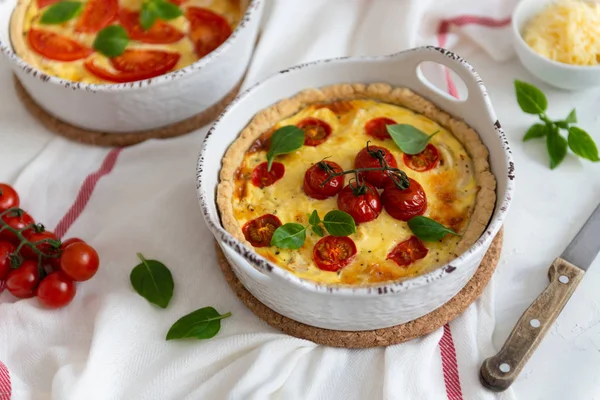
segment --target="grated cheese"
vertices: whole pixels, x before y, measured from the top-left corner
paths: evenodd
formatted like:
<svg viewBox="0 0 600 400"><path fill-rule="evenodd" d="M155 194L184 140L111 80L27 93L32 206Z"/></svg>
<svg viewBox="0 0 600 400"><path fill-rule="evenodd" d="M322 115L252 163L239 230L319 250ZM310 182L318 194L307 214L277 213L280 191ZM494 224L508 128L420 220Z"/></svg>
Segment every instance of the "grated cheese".
<svg viewBox="0 0 600 400"><path fill-rule="evenodd" d="M596 2L591 2L576 0L564 0L559 2L552 4L528 23L523 36L525 41L535 52L549 59L564 63L576 65L598 65L600 61L600 4Z"/></svg>

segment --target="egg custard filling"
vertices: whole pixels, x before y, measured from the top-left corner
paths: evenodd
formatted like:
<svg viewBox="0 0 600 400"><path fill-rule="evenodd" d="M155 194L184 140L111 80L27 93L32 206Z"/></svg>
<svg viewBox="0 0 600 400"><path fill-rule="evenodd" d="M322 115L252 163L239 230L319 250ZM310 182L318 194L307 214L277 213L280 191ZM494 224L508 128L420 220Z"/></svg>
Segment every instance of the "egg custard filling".
<svg viewBox="0 0 600 400"><path fill-rule="evenodd" d="M20 0L11 18L11 40L16 54L29 64L50 75L76 82L103 84L124 83L153 78L188 66L215 50L228 38L239 22L242 14L240 0Z"/></svg>
<svg viewBox="0 0 600 400"><path fill-rule="evenodd" d="M223 160L217 199L223 225L230 233L270 261L301 278L327 284L360 285L399 280L428 272L451 261L471 246L483 233L495 206L495 180L489 169L488 152L476 132L460 120L453 118L410 90L382 84L344 84L304 91L257 114L228 150Z"/></svg>

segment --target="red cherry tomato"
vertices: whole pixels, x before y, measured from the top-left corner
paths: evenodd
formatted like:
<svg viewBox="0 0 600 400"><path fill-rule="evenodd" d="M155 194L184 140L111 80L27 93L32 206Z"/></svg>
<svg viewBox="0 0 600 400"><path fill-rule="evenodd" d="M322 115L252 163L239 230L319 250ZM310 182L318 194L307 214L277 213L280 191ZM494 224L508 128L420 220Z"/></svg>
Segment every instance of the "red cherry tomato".
<svg viewBox="0 0 600 400"><path fill-rule="evenodd" d="M382 194L382 201L386 211L394 218L403 221L407 221L415 216L424 214L427 208L427 200L425 192L420 184L411 178L409 178L410 184L409 188L402 190L397 187L393 182L388 183Z"/></svg>
<svg viewBox="0 0 600 400"><path fill-rule="evenodd" d="M6 281L6 287L13 296L20 298L29 298L34 296L34 290L38 284L40 276L37 261L29 260L25 260L19 268L11 270L7 276Z"/></svg>
<svg viewBox="0 0 600 400"><path fill-rule="evenodd" d="M310 167L305 174L303 186L304 192L310 197L321 200L334 196L340 192L343 188L344 182L344 176L338 176L330 180L325 185L321 186L329 177L328 173L317 163ZM329 161L322 161L326 164L335 172L341 172L342 168L337 163Z"/></svg>
<svg viewBox="0 0 600 400"><path fill-rule="evenodd" d="M365 133L369 136L382 140L387 139L391 137L387 130L387 125L393 125L397 123L389 118L382 117L380 118L375 118L368 121L364 126Z"/></svg>
<svg viewBox="0 0 600 400"><path fill-rule="evenodd" d="M78 238L71 238L61 242L60 249L59 247L60 252L64 251L68 246L74 243L83 243L84 241ZM52 267L54 271L56 271L60 269L60 257L54 257L56 258L51 258L50 257L49 262Z"/></svg>
<svg viewBox="0 0 600 400"><path fill-rule="evenodd" d="M357 187L356 183L351 183L344 188L338 195L337 203L339 209L351 215L357 224L367 222L376 219L382 209L381 200L376 188L369 184L365 184L364 194L355 194Z"/></svg>
<svg viewBox="0 0 600 400"><path fill-rule="evenodd" d="M411 169L419 172L423 172L431 169L437 166L439 159L439 153L436 147L432 144L428 144L424 150L420 153L413 155L404 154L403 157L404 164Z"/></svg>
<svg viewBox="0 0 600 400"><path fill-rule="evenodd" d="M97 252L89 245L83 242L71 243L67 248L65 248L60 257L60 269L70 278L75 281L86 281L93 277L96 273L99 267L99 258Z"/></svg>
<svg viewBox="0 0 600 400"><path fill-rule="evenodd" d="M257 187L262 188L269 186L273 184L284 176L285 172L285 168L283 164L277 162L273 162L271 167L271 171L268 171L268 162L263 162L256 167L253 171L251 177L251 181L253 185Z"/></svg>
<svg viewBox="0 0 600 400"><path fill-rule="evenodd" d="M0 212L1 212L13 207L19 207L20 203L19 197L16 191L9 185L0 183Z"/></svg>
<svg viewBox="0 0 600 400"><path fill-rule="evenodd" d="M368 146L368 151L366 147L361 150L355 157L355 168L380 168L381 165L378 159L371 154L374 152L383 152L384 156L384 159L390 167L397 168L397 164L396 160L389 150L383 147L377 146ZM386 183L391 181L388 174L388 171L370 171L368 172L363 172L359 173L359 178L379 188L383 188L386 184Z"/></svg>
<svg viewBox="0 0 600 400"><path fill-rule="evenodd" d="M164 21L157 19L154 23L148 30L144 30L140 23L140 12L124 9L119 10L119 21L126 30L130 38L131 39L140 41L144 43L155 44L167 44L176 42L180 40L184 37L183 33Z"/></svg>
<svg viewBox="0 0 600 400"><path fill-rule="evenodd" d="M282 225L282 224L278 217L272 214L267 214L247 222L243 227L242 230L245 237L254 247L265 247L270 246L271 241L274 231Z"/></svg>
<svg viewBox="0 0 600 400"><path fill-rule="evenodd" d="M5 279L10 271L11 267L10 257L14 252L16 248L11 242L0 241L0 281Z"/></svg>
<svg viewBox="0 0 600 400"><path fill-rule="evenodd" d="M176 65L180 58L181 54L157 50L147 50L131 49L125 51L122 55L111 59L111 64L117 70L114 72L106 69L98 65L92 60L87 60L84 65L87 70L98 77L108 81L120 83L130 82L153 78L164 74L172 70Z"/></svg>
<svg viewBox="0 0 600 400"><path fill-rule="evenodd" d="M185 14L190 23L190 38L195 45L196 55L201 58L205 56L219 47L231 35L232 31L231 27L225 18L207 9L199 7L188 7Z"/></svg>
<svg viewBox="0 0 600 400"><path fill-rule="evenodd" d="M16 230L20 230L34 224L35 222L31 216L24 211L20 211L20 216L18 212L10 212L2 217L2 221L6 224L12 228ZM5 230L0 233L0 240L8 241L15 243L20 242L16 235L11 232Z"/></svg>
<svg viewBox="0 0 600 400"><path fill-rule="evenodd" d="M37 0L37 4L39 9L45 8L45 7L61 1L62 0Z"/></svg>
<svg viewBox="0 0 600 400"><path fill-rule="evenodd" d="M86 4L84 9L76 25L75 31L79 33L95 33L103 29L116 19L119 8L119 0L89 0Z"/></svg>
<svg viewBox="0 0 600 400"><path fill-rule="evenodd" d="M305 140L304 145L309 146L317 146L324 142L330 135L332 131L331 126L326 122L316 118L306 118L301 121L297 124L297 127L303 130L305 135Z"/></svg>
<svg viewBox="0 0 600 400"><path fill-rule="evenodd" d="M400 266L407 266L411 264L415 261L426 257L428 253L428 249L424 245L420 239L415 236L411 236L408 240L402 242L395 246L393 250L387 255L387 259L393 260L395 262Z"/></svg>
<svg viewBox="0 0 600 400"><path fill-rule="evenodd" d="M37 232L34 230L29 230L23 233L23 235L26 239L33 243L44 240L58 240L55 234L49 231ZM31 247L26 245L21 248L21 254L24 258L28 259L37 260L38 256ZM51 245L50 243L42 243L35 246L38 250L48 255L52 253L55 249Z"/></svg>
<svg viewBox="0 0 600 400"><path fill-rule="evenodd" d="M52 32L35 29L30 29L27 35L29 44L34 51L49 59L61 61L73 61L85 58L94 52L82 44L70 38Z"/></svg>
<svg viewBox="0 0 600 400"><path fill-rule="evenodd" d="M322 270L334 272L338 271L350 263L354 258L357 252L356 246L353 240L348 237L342 237L326 236L317 242L313 250L313 258L318 268Z"/></svg>
<svg viewBox="0 0 600 400"><path fill-rule="evenodd" d="M76 293L76 287L74 281L61 271L57 271L49 274L41 281L36 291L36 294L41 304L48 308L59 308L68 305L73 299Z"/></svg>

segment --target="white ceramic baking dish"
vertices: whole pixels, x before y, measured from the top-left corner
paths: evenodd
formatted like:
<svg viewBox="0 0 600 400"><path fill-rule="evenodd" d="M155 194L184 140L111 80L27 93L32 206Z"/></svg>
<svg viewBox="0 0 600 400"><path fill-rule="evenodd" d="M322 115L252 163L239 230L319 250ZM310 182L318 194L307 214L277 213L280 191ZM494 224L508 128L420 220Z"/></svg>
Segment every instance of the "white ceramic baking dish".
<svg viewBox="0 0 600 400"><path fill-rule="evenodd" d="M241 5L247 9L240 23L229 38L218 49L187 67L152 79L122 84L88 84L70 81L48 75L28 64L16 55L12 47L10 37L10 18L18 0L0 1L0 52L7 57L14 72L26 90L42 108L63 121L82 128L97 131L118 133L153 129L174 124L197 114L223 99L242 79L251 58L258 33L264 0L241 0Z"/></svg>
<svg viewBox="0 0 600 400"><path fill-rule="evenodd" d="M360 58L344 58L320 61L296 66L280 72L249 89L233 101L217 120L204 141L198 162L197 185L202 212L206 222L243 285L259 300L280 314L309 325L335 330L369 330L387 327L413 320L430 312L445 303L463 288L473 275L504 220L514 189L514 165L508 143L494 112L482 81L470 65L454 53L436 47L422 47L387 56ZM478 132L490 152L490 163L497 180L497 202L494 214L484 234L468 251L450 263L424 275L398 282L390 282L368 287L346 287L320 284L302 279L273 264L233 237L222 227L215 199L222 157L231 143L257 112L304 89L346 82L358 82L362 83L385 82L398 87L406 87L427 98L452 115L463 119ZM462 78L468 90L468 99L457 100L443 93L426 81L417 67L426 60L448 66Z"/></svg>

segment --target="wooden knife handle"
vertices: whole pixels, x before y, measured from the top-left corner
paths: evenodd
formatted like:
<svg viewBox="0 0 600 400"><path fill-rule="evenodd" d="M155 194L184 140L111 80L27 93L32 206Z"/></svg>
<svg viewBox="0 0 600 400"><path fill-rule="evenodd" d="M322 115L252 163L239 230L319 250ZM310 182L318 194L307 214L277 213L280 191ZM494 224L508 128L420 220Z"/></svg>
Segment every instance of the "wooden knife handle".
<svg viewBox="0 0 600 400"><path fill-rule="evenodd" d="M584 271L561 258L556 258L549 270L549 276L550 284L523 314L498 354L485 360L482 365L480 372L482 383L491 390L498 391L506 390L515 380L520 372L566 304L582 278Z"/></svg>

